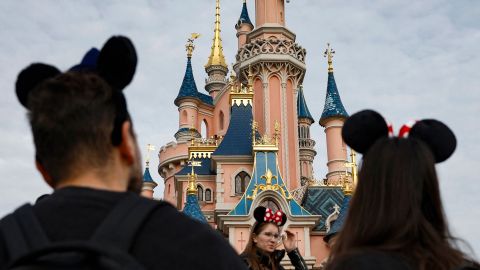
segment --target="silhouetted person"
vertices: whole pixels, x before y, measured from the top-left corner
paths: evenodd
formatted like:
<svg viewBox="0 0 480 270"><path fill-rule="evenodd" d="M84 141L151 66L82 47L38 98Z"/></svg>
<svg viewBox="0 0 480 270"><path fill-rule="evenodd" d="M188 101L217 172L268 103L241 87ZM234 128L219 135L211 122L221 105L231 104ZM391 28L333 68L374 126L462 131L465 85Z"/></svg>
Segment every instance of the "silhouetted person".
<svg viewBox="0 0 480 270"><path fill-rule="evenodd" d="M109 39L100 52L94 48L88 52L81 64L64 73L52 66L41 64L32 64L19 74L16 86L17 95L20 101L27 109L36 151L36 165L45 180L55 191L32 207L24 206L17 210L16 214L5 217L0 224L0 269L29 252L42 250L43 245L55 244L58 251L78 246L78 242L95 238L95 245L81 247L96 250L86 255L107 252L114 258L123 260L122 269L236 269L244 269L244 265L233 249L223 237L208 226L195 221L180 213L170 204L146 199L139 196L142 183L141 157L122 90L132 81L137 62L135 49L128 38L116 36ZM129 268L130 262L136 268ZM27 217L28 222L19 217ZM53 254L54 260L59 258ZM63 254L67 257L73 254Z"/></svg>
<svg viewBox="0 0 480 270"><path fill-rule="evenodd" d="M352 199L346 220L335 242L327 269L332 270L348 269L352 270L363 269L391 269L430 270L477 269L474 263L468 261L463 253L456 248L448 228L442 205L435 166L435 162L441 162L449 158L456 148L456 139L452 131L443 123L432 119L418 121L412 126L406 125L401 128L399 136L393 136L393 130L377 112L366 110L353 115L345 122L342 132L344 142L356 151L364 154L357 186ZM460 268L468 265L473 268Z"/></svg>

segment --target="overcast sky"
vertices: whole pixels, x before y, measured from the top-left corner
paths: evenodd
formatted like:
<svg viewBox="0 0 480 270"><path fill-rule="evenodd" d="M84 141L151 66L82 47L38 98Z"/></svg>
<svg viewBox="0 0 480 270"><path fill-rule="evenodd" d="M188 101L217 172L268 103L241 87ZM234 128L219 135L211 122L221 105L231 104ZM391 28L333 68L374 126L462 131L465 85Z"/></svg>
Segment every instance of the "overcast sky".
<svg viewBox="0 0 480 270"><path fill-rule="evenodd" d="M457 135L458 147L453 157L438 166L444 205L454 234L468 241L476 252L480 252L479 162L480 158L480 122L477 118L480 113L480 55L480 1L476 0L391 0L387 1L293 0L286 6L286 26L297 34L297 42L307 50L307 71L304 83L304 92L310 111L317 121L310 130L316 143L315 175L320 179L327 173L324 131L318 124L324 103L327 79L327 65L323 55L327 42L331 43L336 52L334 59L335 78L345 107L350 114L367 107L379 111L398 128L410 119L437 118L448 124ZM32 62L51 63L64 71L78 62L90 47L100 47L113 34L124 34L132 39L138 51L139 63L134 81L126 90L129 107L144 155L149 142L158 148L174 139L173 135L178 128L178 112L173 102L178 92L185 69L186 57L184 44L192 31L203 34L197 41L193 59L194 74L198 88L202 91L206 74L203 67L207 60L213 35L215 0L86 1L5 0L0 2L0 88L3 96L0 100L0 217L19 205L50 191L34 168L34 149L24 110L19 104L14 93L14 84L18 72ZM242 0L221 0L221 22L224 51L228 63L233 63L237 45L234 26L241 11ZM156 170L158 159L154 152L151 167L152 176L159 184L157 195L163 194L163 182ZM248 3L251 19L254 20L254 6L252 0Z"/></svg>

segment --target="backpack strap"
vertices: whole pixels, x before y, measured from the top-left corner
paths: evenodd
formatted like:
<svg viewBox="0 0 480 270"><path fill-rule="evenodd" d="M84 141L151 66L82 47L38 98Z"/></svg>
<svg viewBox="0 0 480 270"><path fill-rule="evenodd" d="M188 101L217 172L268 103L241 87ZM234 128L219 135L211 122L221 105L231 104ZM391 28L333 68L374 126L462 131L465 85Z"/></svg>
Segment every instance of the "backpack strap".
<svg viewBox="0 0 480 270"><path fill-rule="evenodd" d="M129 193L120 201L119 201L96 230L91 239L98 243L112 245L127 252L132 244L138 231L153 210L160 205L157 201L140 198L139 195L133 193Z"/></svg>
<svg viewBox="0 0 480 270"><path fill-rule="evenodd" d="M32 205L26 204L19 208L13 213L5 217L0 226L3 235L10 259L14 260L25 254L31 250L43 247L49 244L50 242L33 211Z"/></svg>

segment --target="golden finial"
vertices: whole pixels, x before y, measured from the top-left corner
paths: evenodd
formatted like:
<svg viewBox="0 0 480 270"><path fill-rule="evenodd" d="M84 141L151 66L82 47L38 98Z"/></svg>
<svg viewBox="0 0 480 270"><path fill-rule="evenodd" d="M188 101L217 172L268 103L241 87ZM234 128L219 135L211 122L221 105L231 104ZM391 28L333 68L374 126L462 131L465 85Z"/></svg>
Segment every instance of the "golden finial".
<svg viewBox="0 0 480 270"><path fill-rule="evenodd" d="M151 144L147 144L147 150L146 165L147 169L149 167L150 157L150 151L154 151L155 150L155 146Z"/></svg>
<svg viewBox="0 0 480 270"><path fill-rule="evenodd" d="M221 30L220 29L220 0L216 0L216 4L215 25L213 43L212 47L211 48L211 52L207 63L205 66L205 68L216 65L218 66L222 66L226 68L228 68L223 53L222 41L220 35Z"/></svg>
<svg viewBox="0 0 480 270"><path fill-rule="evenodd" d="M333 63L332 59L334 54L335 54L335 51L330 47L330 43L327 43L327 48L324 53L324 57L327 57L328 61L328 72L331 73L333 72Z"/></svg>
<svg viewBox="0 0 480 270"><path fill-rule="evenodd" d="M356 160L356 153L352 148L350 156L351 158L350 162L346 162L345 167L350 168L352 168L351 173L353 189L355 189L358 181L358 174Z"/></svg>
<svg viewBox="0 0 480 270"><path fill-rule="evenodd" d="M193 51L195 48L194 44L193 43L199 36L200 38L200 34L196 33L191 33L191 39L190 37L187 41L187 44L185 45L187 53L187 57L191 58L193 53Z"/></svg>
<svg viewBox="0 0 480 270"><path fill-rule="evenodd" d="M197 193L196 182L196 178L197 176L194 171L194 167L198 167L201 166L201 162L199 161L195 161L192 160L188 161L188 166L191 166L192 169L190 174L188 174L189 178L187 193L188 194L195 194Z"/></svg>

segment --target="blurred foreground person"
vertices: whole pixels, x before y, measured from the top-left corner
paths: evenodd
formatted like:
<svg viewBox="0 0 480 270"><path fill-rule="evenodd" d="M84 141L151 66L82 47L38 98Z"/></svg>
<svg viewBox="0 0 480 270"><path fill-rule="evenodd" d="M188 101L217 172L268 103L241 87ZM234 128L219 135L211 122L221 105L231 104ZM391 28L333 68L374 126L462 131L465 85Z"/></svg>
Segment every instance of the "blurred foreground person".
<svg viewBox="0 0 480 270"><path fill-rule="evenodd" d="M280 232L280 227L286 223L287 219L286 215L279 210L274 213L271 209L260 206L254 210L255 223L252 228L247 245L241 256L248 266L250 270L283 270L284 268L280 265L280 261L282 260L286 252L295 270L304 270L308 269L306 264L299 252L296 246L295 235L286 229L284 237ZM282 241L286 250L277 250L276 248Z"/></svg>
<svg viewBox="0 0 480 270"><path fill-rule="evenodd" d="M332 270L348 269L433 270L478 269L478 265L471 261L455 246L454 239L449 232L442 205L435 165L449 158L456 148L456 139L452 131L443 123L432 119L418 121L412 125L403 125L397 137L393 135L393 129L389 127L381 115L371 110L365 110L352 115L345 123L342 132L344 142L356 151L364 154L358 182L345 223L335 242L327 269Z"/></svg>
<svg viewBox="0 0 480 270"><path fill-rule="evenodd" d="M42 64L32 64L19 74L16 85L16 92L21 104L27 108L36 151L36 165L45 180L55 190L52 194L39 200L34 206L24 205L0 221L0 268L33 269L245 269L244 264L229 244L207 225L195 221L181 214L170 204L139 197L142 181L140 154L122 90L132 81L137 62L135 48L128 38L117 36L109 39L100 51L93 49L89 51L80 64L63 73L53 66Z"/></svg>

